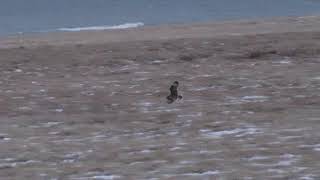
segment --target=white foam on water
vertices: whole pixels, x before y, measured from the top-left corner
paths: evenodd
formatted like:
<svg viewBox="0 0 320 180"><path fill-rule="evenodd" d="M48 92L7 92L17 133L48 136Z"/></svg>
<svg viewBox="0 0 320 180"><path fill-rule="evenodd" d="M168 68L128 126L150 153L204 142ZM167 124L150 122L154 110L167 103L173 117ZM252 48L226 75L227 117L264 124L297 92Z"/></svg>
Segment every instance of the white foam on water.
<svg viewBox="0 0 320 180"><path fill-rule="evenodd" d="M144 23L140 22L136 22L138 23L127 23L118 25L110 26L95 26L83 27L65 28L59 28L58 31L68 31L72 32L81 31L97 31L106 30L121 29L136 28L144 25Z"/></svg>

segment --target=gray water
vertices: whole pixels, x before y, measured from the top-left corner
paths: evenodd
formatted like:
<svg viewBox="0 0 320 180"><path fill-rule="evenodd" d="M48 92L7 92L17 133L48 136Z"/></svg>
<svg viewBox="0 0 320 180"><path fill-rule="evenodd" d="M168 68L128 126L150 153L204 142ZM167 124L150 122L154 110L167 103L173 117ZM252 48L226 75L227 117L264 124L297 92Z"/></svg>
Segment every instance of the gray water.
<svg viewBox="0 0 320 180"><path fill-rule="evenodd" d="M278 16L297 16L318 14L320 11L320 1L314 0L306 1L308 0L203 0L199 1L191 0L1 0L0 7L0 35L4 35L13 34L21 32L33 32L54 31L60 28L69 28L95 26L109 26L118 25L126 23L136 23L138 22L149 25L196 22L204 22L222 20L269 17Z"/></svg>

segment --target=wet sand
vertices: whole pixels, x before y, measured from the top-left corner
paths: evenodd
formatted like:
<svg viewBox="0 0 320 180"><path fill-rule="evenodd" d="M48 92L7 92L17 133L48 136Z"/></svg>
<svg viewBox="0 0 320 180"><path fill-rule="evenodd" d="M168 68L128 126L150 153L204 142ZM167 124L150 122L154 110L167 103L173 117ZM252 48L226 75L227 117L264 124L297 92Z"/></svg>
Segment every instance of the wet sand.
<svg viewBox="0 0 320 180"><path fill-rule="evenodd" d="M265 20L224 22L201 24L148 27L115 31L37 34L1 38L0 43L0 120L0 179L55 179L59 180L106 179L320 179L320 173L320 110L320 22L320 17L304 17L278 18ZM169 93L169 87L175 79L180 82L179 91L184 98L171 104L166 104L166 97Z"/></svg>

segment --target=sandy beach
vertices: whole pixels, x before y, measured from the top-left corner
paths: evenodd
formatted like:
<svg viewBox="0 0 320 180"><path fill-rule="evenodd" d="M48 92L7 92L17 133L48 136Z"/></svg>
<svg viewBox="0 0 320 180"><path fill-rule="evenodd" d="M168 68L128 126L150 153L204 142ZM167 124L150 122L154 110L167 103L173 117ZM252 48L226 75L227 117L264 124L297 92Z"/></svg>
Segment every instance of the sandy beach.
<svg viewBox="0 0 320 180"><path fill-rule="evenodd" d="M151 26L119 30L46 33L18 35L0 38L0 180L23 179L41 180L128 179L265 179L320 179L320 110L320 16L308 16L306 17L286 17L269 19L215 22L210 23ZM176 80L180 82L179 92L184 98L172 104L165 103L170 85Z"/></svg>

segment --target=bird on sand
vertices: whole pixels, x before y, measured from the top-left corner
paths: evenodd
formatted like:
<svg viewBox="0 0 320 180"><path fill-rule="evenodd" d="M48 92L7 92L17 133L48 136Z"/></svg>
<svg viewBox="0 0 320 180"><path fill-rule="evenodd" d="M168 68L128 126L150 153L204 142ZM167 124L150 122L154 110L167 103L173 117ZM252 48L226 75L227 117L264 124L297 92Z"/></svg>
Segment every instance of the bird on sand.
<svg viewBox="0 0 320 180"><path fill-rule="evenodd" d="M173 81L175 82L171 85L170 90L170 94L171 95L167 96L167 103L170 104L174 102L174 101L178 99L182 99L182 96L180 95L178 95L178 91L177 89L179 85L179 82L177 81Z"/></svg>

